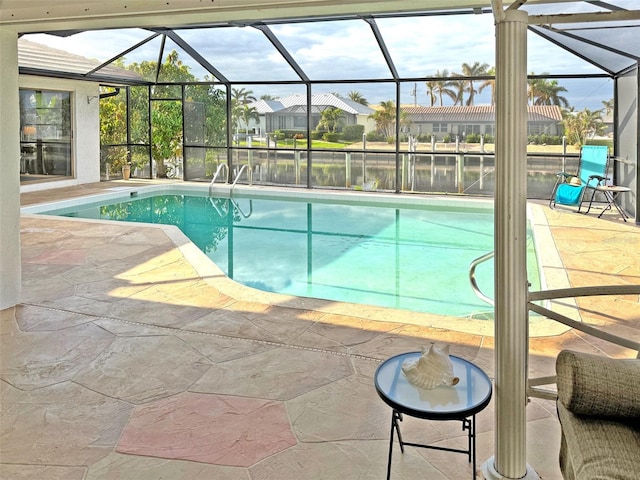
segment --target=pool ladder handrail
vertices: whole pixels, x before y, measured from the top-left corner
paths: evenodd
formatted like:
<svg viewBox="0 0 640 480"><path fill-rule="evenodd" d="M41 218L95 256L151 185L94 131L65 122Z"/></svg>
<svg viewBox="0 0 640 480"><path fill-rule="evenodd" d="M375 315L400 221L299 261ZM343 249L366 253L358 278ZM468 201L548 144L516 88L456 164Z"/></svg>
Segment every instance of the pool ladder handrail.
<svg viewBox="0 0 640 480"><path fill-rule="evenodd" d="M252 215L253 211L253 206L252 199L249 199L249 211L247 214L233 198L229 198L229 203L234 209L238 211L240 215L244 218L248 218ZM229 209L220 209L216 204L213 198L210 195L209 200L211 205L217 212L220 217L224 217L229 213Z"/></svg>
<svg viewBox="0 0 640 480"><path fill-rule="evenodd" d="M492 306L495 306L495 301L483 293L478 286L475 274L476 267L480 264L494 257L495 253L493 250L473 260L470 265L469 274L469 278L471 285L472 289L478 298L482 300Z"/></svg>
<svg viewBox="0 0 640 480"><path fill-rule="evenodd" d="M209 199L209 201L211 205L216 211L220 217L223 217L227 215L228 211L228 210L223 209L222 211L216 204L214 199L210 194Z"/></svg>
<svg viewBox="0 0 640 480"><path fill-rule="evenodd" d="M248 213L244 212L244 211L236 201L232 198L230 198L230 200L234 207L240 214L243 218L247 219L248 218L252 215L253 211L253 206L252 199L249 199L249 211Z"/></svg>
<svg viewBox="0 0 640 480"><path fill-rule="evenodd" d="M243 165L238 173L235 178L231 186L231 193L240 178L242 174L246 169L247 172L247 177L249 185L252 185L253 181L252 174L252 170L251 168L247 169L248 165L249 164L244 164L246 165Z"/></svg>
<svg viewBox="0 0 640 480"><path fill-rule="evenodd" d="M212 190L212 188L217 178L222 170L225 169L227 174L225 178L225 182L223 183L228 184L229 169L228 165L225 163L221 163L218 167L210 183L209 188L209 196L211 196Z"/></svg>

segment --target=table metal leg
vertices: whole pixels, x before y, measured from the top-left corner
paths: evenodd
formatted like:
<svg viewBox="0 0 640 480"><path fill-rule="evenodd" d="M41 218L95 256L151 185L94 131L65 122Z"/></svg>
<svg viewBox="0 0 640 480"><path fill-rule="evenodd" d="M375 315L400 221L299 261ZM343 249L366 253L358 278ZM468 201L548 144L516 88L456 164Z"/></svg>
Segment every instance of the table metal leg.
<svg viewBox="0 0 640 480"><path fill-rule="evenodd" d="M400 447L402 453L404 453L404 445L444 451L454 452L467 454L468 460L472 465L472 480L475 480L476 466L476 419L475 415L462 420L462 430L468 432L468 446L467 450L458 449L413 443L403 441L399 424L403 419L402 413L393 409L392 414L389 448L387 474L387 480L390 480L392 460L394 433L397 435Z"/></svg>
<svg viewBox="0 0 640 480"><path fill-rule="evenodd" d="M598 216L598 218L601 218L605 211L612 209L612 205L614 206L623 218L624 222L627 222L627 215L615 201L615 194L611 192L605 190L603 193L607 200L608 204Z"/></svg>
<svg viewBox="0 0 640 480"><path fill-rule="evenodd" d="M393 411L392 414L391 426L390 435L389 450L388 455L387 480L389 480L390 479L392 459L393 446L394 430L396 426L395 423L395 411Z"/></svg>
<svg viewBox="0 0 640 480"><path fill-rule="evenodd" d="M401 452L404 453L404 445L398 422L402 420L402 414L393 409L392 414L391 425L390 438L388 458L387 479L388 480L390 479L392 460L393 445L394 435L394 430L397 434L400 446Z"/></svg>
<svg viewBox="0 0 640 480"><path fill-rule="evenodd" d="M476 418L473 414L472 421L472 431L470 431L470 435L472 438L472 446L469 447L472 451L472 479L475 479L476 463Z"/></svg>
<svg viewBox="0 0 640 480"><path fill-rule="evenodd" d="M472 479L475 479L476 457L476 423L475 414L472 417L462 420L463 424L462 429L468 431L468 451L464 453L468 453L468 460L472 465Z"/></svg>

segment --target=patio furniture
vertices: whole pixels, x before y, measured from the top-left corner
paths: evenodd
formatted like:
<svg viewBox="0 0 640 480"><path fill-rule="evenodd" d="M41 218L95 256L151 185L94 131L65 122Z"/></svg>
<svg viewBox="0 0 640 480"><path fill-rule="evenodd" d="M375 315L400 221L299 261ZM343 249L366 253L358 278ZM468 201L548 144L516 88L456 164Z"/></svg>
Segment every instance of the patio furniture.
<svg viewBox="0 0 640 480"><path fill-rule="evenodd" d="M613 185L598 185L593 191L586 214L590 211L596 192L601 192L604 194L607 204L598 216L599 219L607 210L611 210L613 205L617 209L625 222L627 222L628 217L622 208L615 201L617 196L622 193L626 193L632 190L628 187Z"/></svg>
<svg viewBox="0 0 640 480"><path fill-rule="evenodd" d="M377 369L374 376L376 390L382 400L392 408L391 429L387 473L387 480L390 478L394 435L395 430L401 450L404 454L404 446L410 446L441 450L466 454L472 465L472 478L476 479L476 426L475 415L489 404L492 394L492 384L485 372L473 363L455 356L450 356L455 376L459 378L459 382L452 386L441 386L430 390L418 387L409 382L402 369L403 362L408 361L416 361L423 352L410 352L394 356L383 362ZM402 437L399 422L403 420L403 415L424 419L441 421L448 420L461 421L463 430L468 432L468 445L467 450L405 442Z"/></svg>
<svg viewBox="0 0 640 480"><path fill-rule="evenodd" d="M640 473L640 359L615 359L595 355L564 350L557 356L556 365L558 398L557 409L561 426L560 467L565 480L590 480L600 479L623 480L637 480Z"/></svg>
<svg viewBox="0 0 640 480"><path fill-rule="evenodd" d="M558 204L577 207L579 212L583 201L585 192L587 188L592 189L604 184L607 179L606 175L608 164L608 146L584 145L581 148L578 170L576 174L561 172L557 173L557 179L552 192L549 204L550 208L554 208Z"/></svg>

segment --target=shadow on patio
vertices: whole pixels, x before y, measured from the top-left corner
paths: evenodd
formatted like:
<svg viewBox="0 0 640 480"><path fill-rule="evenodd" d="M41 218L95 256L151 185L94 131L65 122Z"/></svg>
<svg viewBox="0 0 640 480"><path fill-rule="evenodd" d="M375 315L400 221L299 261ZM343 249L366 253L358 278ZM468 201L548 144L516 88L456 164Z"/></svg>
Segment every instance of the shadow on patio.
<svg viewBox="0 0 640 480"><path fill-rule="evenodd" d="M494 378L494 341L491 334L463 333L450 328L461 319L433 327L433 318L422 326L413 313L318 301L271 304L257 291L236 297L233 282L219 278L203 278L161 227L22 217L23 292L21 305L1 312L2 477L28 479L156 479L165 478L284 479L383 478L385 469L391 411L374 392L373 373L381 360L401 352L416 350L431 341L451 343L451 353L476 363ZM565 212L542 207L571 286L640 283L639 229L610 216L602 219ZM533 398L528 408L528 461L544 479L558 479L559 428L553 402ZM530 339L530 375L553 375L555 356L563 347L615 356L629 356L633 353L571 330ZM578 299L582 319L629 338L640 338L640 305L637 296ZM393 478L466 478L470 468L464 456L408 448L404 456L394 455ZM467 439L458 422L429 422L407 418L402 427L407 439L459 448ZM481 462L493 454L494 403L478 415L478 458ZM80 195L115 186L117 182L23 195L23 204L46 201L75 192Z"/></svg>

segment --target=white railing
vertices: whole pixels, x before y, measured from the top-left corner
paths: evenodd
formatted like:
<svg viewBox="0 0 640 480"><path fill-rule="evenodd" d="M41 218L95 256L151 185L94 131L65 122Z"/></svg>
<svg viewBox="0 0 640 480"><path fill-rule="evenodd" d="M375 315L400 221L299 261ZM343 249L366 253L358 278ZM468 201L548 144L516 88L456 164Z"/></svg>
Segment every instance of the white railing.
<svg viewBox="0 0 640 480"><path fill-rule="evenodd" d="M209 188L209 194L211 197L211 192L213 185L214 185L217 178L218 177L222 170L226 170L227 175L226 175L224 183L228 183L228 177L229 169L227 164L225 163L221 163L217 168L215 173L210 183Z"/></svg>
<svg viewBox="0 0 640 480"><path fill-rule="evenodd" d="M253 181L251 168L246 168L249 166L246 164L242 166L242 167L236 176L232 184L231 189L232 191L238 181L241 177L242 174L245 170L247 173L247 177L249 185L252 185Z"/></svg>
<svg viewBox="0 0 640 480"><path fill-rule="evenodd" d="M560 289L531 292L528 293L527 309L558 322L597 338L638 352L637 357L640 358L640 342L612 334L594 326L572 319L533 302L553 300L563 298L608 295L627 295L640 294L640 285L610 285L608 286L596 286ZM543 386L555 384L556 376L547 376L545 377L529 378L527 392L528 396L554 400L557 396L556 392ZM494 256L494 252L489 252L471 262L469 273L470 282L474 292L479 298L493 306L495 301L480 291L475 278L475 269L481 263L488 260Z"/></svg>
<svg viewBox="0 0 640 480"><path fill-rule="evenodd" d="M595 286L571 288L533 292L529 292L527 305L528 309L546 317L592 336L614 344L638 352L636 356L640 359L640 342L612 334L594 326L573 319L532 302L544 300L590 296L609 295L627 295L640 294L640 285L610 285L606 286ZM540 386L555 384L556 376L532 378L528 379L528 388L527 392L529 396L555 400L558 393Z"/></svg>
<svg viewBox="0 0 640 480"><path fill-rule="evenodd" d="M489 305L494 306L495 304L494 300L483 293L480 289L477 283L475 276L475 272L476 268L479 264L484 262L494 257L495 253L492 251L477 258L471 262L469 272L469 277L472 288L477 297L489 304Z"/></svg>

